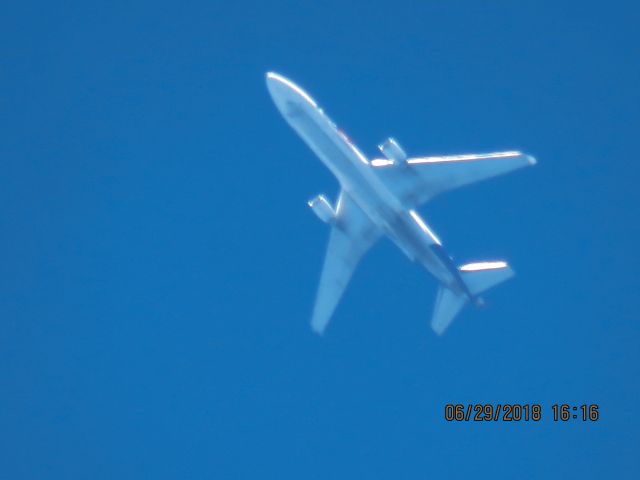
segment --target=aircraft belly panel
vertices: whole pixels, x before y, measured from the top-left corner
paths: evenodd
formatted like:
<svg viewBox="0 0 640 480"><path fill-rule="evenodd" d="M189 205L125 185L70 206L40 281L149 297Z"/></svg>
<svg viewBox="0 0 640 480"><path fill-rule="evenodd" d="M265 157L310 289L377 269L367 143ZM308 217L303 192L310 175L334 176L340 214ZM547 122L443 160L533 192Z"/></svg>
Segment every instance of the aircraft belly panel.
<svg viewBox="0 0 640 480"><path fill-rule="evenodd" d="M411 259L419 262L441 283L432 318L431 327L441 335L466 303L472 302L479 306L483 300L477 295L513 276L513 271L505 261L477 262L457 267L442 246L440 240L413 208L439 193L535 163L535 158L517 151L462 155L410 158L393 142L397 148L390 150L387 145L381 149L386 159L373 159L370 163L344 132L338 129L304 90L283 76L269 71L267 75L267 86L274 102L288 123L337 178L342 189L335 211L320 217L332 225L332 230L311 324L318 333L323 332L359 260L383 232Z"/></svg>

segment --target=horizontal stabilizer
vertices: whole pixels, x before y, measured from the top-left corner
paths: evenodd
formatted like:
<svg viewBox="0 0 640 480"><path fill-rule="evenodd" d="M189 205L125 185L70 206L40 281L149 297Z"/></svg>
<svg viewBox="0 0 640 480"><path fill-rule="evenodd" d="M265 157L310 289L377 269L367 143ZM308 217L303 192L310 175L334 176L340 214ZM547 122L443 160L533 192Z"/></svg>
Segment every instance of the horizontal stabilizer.
<svg viewBox="0 0 640 480"><path fill-rule="evenodd" d="M438 292L431 324L432 329L440 336L448 327L456 316L467 302L468 298L465 294L459 293L455 293L445 286L441 286Z"/></svg>
<svg viewBox="0 0 640 480"><path fill-rule="evenodd" d="M477 304L481 304L481 300L475 296L507 280L513 276L514 272L505 261L492 261L467 264L459 267L461 277L473 299ZM470 299L466 293L462 292L457 293L442 284L438 293L431 323L433 330L440 335L446 330L463 307Z"/></svg>
<svg viewBox="0 0 640 480"><path fill-rule="evenodd" d="M505 261L493 261L491 262L486 262L472 263L464 265L459 268L462 277L470 292L474 295L479 294L511 278L514 274L513 270Z"/></svg>

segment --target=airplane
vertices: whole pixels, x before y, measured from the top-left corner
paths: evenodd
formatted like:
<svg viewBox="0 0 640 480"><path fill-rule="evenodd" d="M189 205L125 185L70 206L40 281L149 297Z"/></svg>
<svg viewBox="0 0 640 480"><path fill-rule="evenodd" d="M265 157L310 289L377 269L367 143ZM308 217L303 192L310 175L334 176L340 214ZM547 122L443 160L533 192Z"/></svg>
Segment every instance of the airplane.
<svg viewBox="0 0 640 480"><path fill-rule="evenodd" d="M344 132L340 130L305 91L290 80L274 72L267 72L266 77L267 88L276 106L286 121L335 176L342 188L334 206L324 195L318 195L307 203L319 219L332 226L311 322L312 329L322 336L362 256L385 234L410 260L419 262L439 281L439 288L430 325L439 336L444 333L467 302L481 307L485 302L480 294L512 277L514 273L506 261L486 261L456 266L433 231L417 212L416 208L443 192L537 163L535 158L519 151L441 156L409 157L395 139L389 138L378 147L383 157L369 161Z"/></svg>

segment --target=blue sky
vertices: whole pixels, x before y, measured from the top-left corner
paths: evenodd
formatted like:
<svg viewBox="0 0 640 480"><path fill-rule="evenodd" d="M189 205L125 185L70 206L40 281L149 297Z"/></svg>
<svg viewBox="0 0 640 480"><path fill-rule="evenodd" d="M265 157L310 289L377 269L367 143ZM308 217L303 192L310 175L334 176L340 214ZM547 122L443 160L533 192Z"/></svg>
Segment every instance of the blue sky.
<svg viewBox="0 0 640 480"><path fill-rule="evenodd" d="M14 479L71 478L637 478L640 473L638 266L638 115L640 74L637 6L616 0L608 2L381 2L67 2L14 2L3 10L0 49L0 159L0 364L0 477ZM521 149L536 156L540 164L531 169L444 195L420 210L458 262L506 257L518 272L514 280L489 293L487 310L467 309L441 339L428 328L437 282L384 240L363 261L324 338L313 336L308 324L328 232L307 209L305 200L320 192L334 197L338 184L277 113L263 82L266 70L277 70L305 87L368 155L383 138L393 134L411 155ZM446 423L443 418L445 403L541 403L544 417L540 423ZM601 419L596 423L556 423L551 420L551 404L600 404Z"/></svg>

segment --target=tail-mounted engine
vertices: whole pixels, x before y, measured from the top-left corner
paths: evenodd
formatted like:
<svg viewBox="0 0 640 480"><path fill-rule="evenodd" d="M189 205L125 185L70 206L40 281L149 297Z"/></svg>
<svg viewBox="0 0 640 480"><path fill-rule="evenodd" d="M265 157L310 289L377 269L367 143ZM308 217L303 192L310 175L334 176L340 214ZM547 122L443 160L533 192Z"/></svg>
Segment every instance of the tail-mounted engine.
<svg viewBox="0 0 640 480"><path fill-rule="evenodd" d="M325 223L331 223L335 220L336 214L334 209L324 195L319 195L312 199L313 200L308 201L308 205L316 215L321 220Z"/></svg>
<svg viewBox="0 0 640 480"><path fill-rule="evenodd" d="M396 140L392 138L388 138L385 142L378 146L379 149L386 158L393 161L397 164L402 164L406 161L407 157L406 153L404 151L396 141Z"/></svg>

